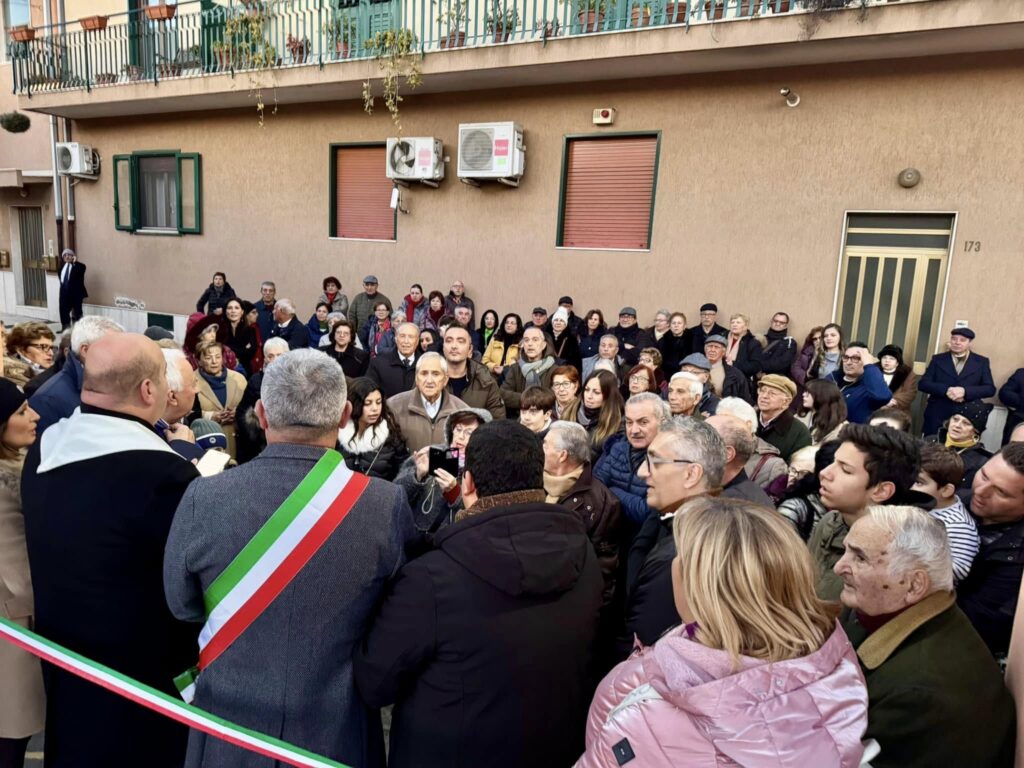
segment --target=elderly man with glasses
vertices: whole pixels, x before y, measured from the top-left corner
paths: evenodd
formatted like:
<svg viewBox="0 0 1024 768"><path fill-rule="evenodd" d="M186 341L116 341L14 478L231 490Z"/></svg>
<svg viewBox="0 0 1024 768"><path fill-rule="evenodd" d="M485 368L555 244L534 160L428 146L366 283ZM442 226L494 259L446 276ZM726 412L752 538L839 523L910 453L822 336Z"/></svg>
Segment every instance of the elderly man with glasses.
<svg viewBox="0 0 1024 768"><path fill-rule="evenodd" d="M727 459L726 445L713 427L696 419L683 417L664 424L649 445L638 472L639 477L647 486L647 502L656 512L647 518L629 550L626 578L625 630L616 641L620 658L625 658L632 649L635 635L644 645L651 645L669 628L679 623L674 601L671 576L671 564L676 552L672 531L672 518L687 499L707 494L721 487Z"/></svg>
<svg viewBox="0 0 1024 768"><path fill-rule="evenodd" d="M769 373L758 382L757 401L759 420L756 432L757 436L777 448L784 461L788 462L795 451L811 444L811 436L806 426L795 419L789 408L797 390L795 383L787 377Z"/></svg>
<svg viewBox="0 0 1024 768"><path fill-rule="evenodd" d="M879 361L871 354L863 343L853 342L846 349L841 357L842 369L833 372L826 378L838 385L845 399L848 413L847 420L852 423L867 423L872 413L888 403L892 396L880 367L875 364Z"/></svg>

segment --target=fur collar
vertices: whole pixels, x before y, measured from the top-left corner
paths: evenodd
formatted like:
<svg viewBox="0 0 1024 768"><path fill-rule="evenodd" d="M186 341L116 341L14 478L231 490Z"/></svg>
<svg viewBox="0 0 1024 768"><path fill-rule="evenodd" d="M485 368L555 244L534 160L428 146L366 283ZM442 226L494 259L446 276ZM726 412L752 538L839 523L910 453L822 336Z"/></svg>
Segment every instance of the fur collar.
<svg viewBox="0 0 1024 768"><path fill-rule="evenodd" d="M375 429L368 429L360 436L356 436L354 420L350 420L344 428L339 429L339 441L345 449L355 454L363 454L376 451L387 442L389 436L389 429L386 421L380 422Z"/></svg>
<svg viewBox="0 0 1024 768"><path fill-rule="evenodd" d="M20 491L21 477L24 461L24 454L15 459L0 459L0 490L10 494L16 500L19 507L21 496Z"/></svg>

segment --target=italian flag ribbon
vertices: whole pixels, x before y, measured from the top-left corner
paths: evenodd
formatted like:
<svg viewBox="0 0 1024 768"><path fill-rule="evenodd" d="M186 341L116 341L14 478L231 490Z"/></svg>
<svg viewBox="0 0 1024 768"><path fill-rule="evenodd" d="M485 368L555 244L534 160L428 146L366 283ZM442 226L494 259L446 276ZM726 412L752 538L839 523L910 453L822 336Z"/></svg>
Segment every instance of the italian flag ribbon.
<svg viewBox="0 0 1024 768"><path fill-rule="evenodd" d="M45 661L143 706L153 711L241 748L298 768L349 768L343 764L241 726L236 725L184 702L48 640L8 619L0 618L0 637Z"/></svg>
<svg viewBox="0 0 1024 768"><path fill-rule="evenodd" d="M185 701L192 703L197 675L223 653L262 613L300 571L337 528L368 486L368 478L347 468L340 453L330 450L320 459L303 480L207 589L203 597L208 618L199 635L199 661L197 666L178 676L174 681Z"/></svg>

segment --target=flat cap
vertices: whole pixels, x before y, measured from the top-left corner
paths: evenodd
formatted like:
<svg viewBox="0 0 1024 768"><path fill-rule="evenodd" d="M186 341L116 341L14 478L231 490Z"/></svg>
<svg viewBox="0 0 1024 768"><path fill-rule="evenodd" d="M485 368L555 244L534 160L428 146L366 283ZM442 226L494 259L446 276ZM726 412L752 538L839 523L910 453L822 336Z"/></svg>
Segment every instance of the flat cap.
<svg viewBox="0 0 1024 768"><path fill-rule="evenodd" d="M782 392L791 398L795 398L797 391L796 383L787 377L777 374L769 374L762 377L758 383L758 388L766 387L773 388Z"/></svg>

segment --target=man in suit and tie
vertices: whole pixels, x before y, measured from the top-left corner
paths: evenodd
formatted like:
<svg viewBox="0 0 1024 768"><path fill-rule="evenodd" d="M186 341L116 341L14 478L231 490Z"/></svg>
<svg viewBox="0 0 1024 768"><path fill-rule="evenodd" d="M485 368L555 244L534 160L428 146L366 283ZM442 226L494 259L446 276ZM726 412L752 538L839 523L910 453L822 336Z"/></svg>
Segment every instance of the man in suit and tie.
<svg viewBox="0 0 1024 768"><path fill-rule="evenodd" d="M927 435L936 434L945 420L951 417L958 404L975 401L994 396L996 392L988 358L972 352L971 345L976 335L969 327L953 328L948 345L950 351L933 356L924 374L918 382L919 390L928 394L929 398L924 415L923 434Z"/></svg>
<svg viewBox="0 0 1024 768"><path fill-rule="evenodd" d="M65 249L62 253L63 265L60 272L59 305L59 312L61 323L61 332L69 328L72 322L76 322L83 317L83 300L88 297L84 282L86 266L78 262L76 253L71 249Z"/></svg>
<svg viewBox="0 0 1024 768"><path fill-rule="evenodd" d="M207 623L200 636L199 673L194 684L194 705L219 716L326 757L360 768L384 768L384 750L380 717L357 697L351 659L389 580L404 562L404 545L413 537L412 516L404 491L390 483L351 472L333 448L351 413L344 373L333 359L312 348L284 353L265 369L256 414L269 445L258 456L235 469L193 482L178 505L166 547L163 574L167 604L178 619ZM270 764L237 747L193 730L189 739L186 768L235 768Z"/></svg>
<svg viewBox="0 0 1024 768"><path fill-rule="evenodd" d="M373 358L370 362L366 375L379 386L385 399L410 390L415 386L415 365L419 348L419 329L414 323L403 323L396 328L395 336L396 348Z"/></svg>

